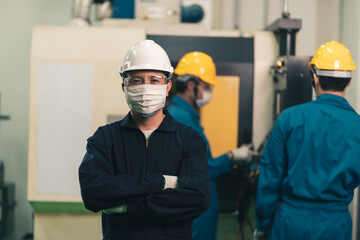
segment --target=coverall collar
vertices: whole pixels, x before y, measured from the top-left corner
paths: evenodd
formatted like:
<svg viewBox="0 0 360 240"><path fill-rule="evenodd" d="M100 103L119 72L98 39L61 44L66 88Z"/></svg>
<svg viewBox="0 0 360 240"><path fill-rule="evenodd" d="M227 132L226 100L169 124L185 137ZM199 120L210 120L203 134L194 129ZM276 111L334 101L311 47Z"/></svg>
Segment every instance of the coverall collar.
<svg viewBox="0 0 360 240"><path fill-rule="evenodd" d="M347 101L346 99L340 96L335 95L326 93L327 94L321 94L315 101L316 103L327 104L339 107L355 112L355 111Z"/></svg>
<svg viewBox="0 0 360 240"><path fill-rule="evenodd" d="M175 120L173 118L168 112L166 109L163 110L165 117L160 125L157 129L158 130L167 132L171 132L176 130L175 124ZM126 115L121 123L121 126L137 129L139 128L135 125L135 124L131 116L131 112L129 111L130 112Z"/></svg>

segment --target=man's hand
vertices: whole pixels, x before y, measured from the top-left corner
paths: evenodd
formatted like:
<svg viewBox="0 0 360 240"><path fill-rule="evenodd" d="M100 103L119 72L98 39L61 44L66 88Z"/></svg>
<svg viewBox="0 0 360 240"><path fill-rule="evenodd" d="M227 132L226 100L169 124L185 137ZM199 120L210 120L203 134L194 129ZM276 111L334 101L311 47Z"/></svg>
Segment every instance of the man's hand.
<svg viewBox="0 0 360 240"><path fill-rule="evenodd" d="M252 144L244 144L239 147L239 148L231 150L230 152L232 157L231 159L236 162L241 162L239 161L245 162L247 163L251 161L253 153L254 153L252 149Z"/></svg>

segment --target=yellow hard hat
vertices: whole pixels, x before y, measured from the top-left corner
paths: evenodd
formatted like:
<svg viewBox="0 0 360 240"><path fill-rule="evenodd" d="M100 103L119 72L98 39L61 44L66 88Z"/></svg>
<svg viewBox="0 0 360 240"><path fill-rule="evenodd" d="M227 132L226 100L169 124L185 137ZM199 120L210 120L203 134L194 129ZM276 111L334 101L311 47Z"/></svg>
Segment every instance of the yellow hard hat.
<svg viewBox="0 0 360 240"><path fill-rule="evenodd" d="M356 70L356 66L353 61L350 51L341 43L335 41L331 41L324 44L319 47L316 51L314 55L309 64L309 67L313 65L317 68L321 70L340 71L352 71Z"/></svg>
<svg viewBox="0 0 360 240"><path fill-rule="evenodd" d="M202 52L195 51L188 53L181 58L175 69L174 73L180 76L183 75L191 75L195 76L199 78L203 81L209 84L214 85L218 84L218 81L216 79L216 68L214 63L212 59L209 55Z"/></svg>

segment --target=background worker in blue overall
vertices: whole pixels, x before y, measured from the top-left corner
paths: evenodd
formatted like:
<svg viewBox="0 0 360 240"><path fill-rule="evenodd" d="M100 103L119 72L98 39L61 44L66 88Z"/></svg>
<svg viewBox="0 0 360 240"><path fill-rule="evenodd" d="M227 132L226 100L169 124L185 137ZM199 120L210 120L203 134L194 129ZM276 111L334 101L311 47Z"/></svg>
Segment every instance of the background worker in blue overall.
<svg viewBox="0 0 360 240"><path fill-rule="evenodd" d="M82 198L86 208L94 212L102 211L102 224L103 240L138 240L142 239L153 240L191 240L191 233L192 220L208 209L210 202L210 183L207 168L206 144L196 131L174 120L170 114L164 110L165 100L171 87L170 78L173 70L166 52L157 44L151 40L143 40L134 45L128 52L120 69L120 73L123 79L122 87L128 104L131 110L126 117L121 120L101 127L89 138L84 158L79 168L79 176Z"/></svg>
<svg viewBox="0 0 360 240"><path fill-rule="evenodd" d="M205 53L199 52L190 52L182 57L174 71L176 75L175 88L176 95L174 95L168 110L174 119L196 130L205 141L207 146L208 167L211 183L211 201L210 208L203 214L193 221L193 231L192 236L194 240L212 240L216 239L217 222L219 206L219 203L215 179L221 175L230 171L234 165L234 161L250 161L250 154L249 145L244 145L241 147L223 154L215 158L212 157L210 146L200 122L199 113L199 108L210 102L212 95L212 89L218 82L216 79L216 67L211 57Z"/></svg>
<svg viewBox="0 0 360 240"><path fill-rule="evenodd" d="M261 159L256 205L256 230L254 234L254 239L300 240L308 239L315 240L321 239L350 240L352 233L352 221L347 208L353 197L353 191L360 183L360 117L344 98L346 88L351 82L352 73L356 68L349 51L343 44L333 41L326 43L319 47L310 62L309 67L317 97L314 101L286 109L278 118Z"/></svg>

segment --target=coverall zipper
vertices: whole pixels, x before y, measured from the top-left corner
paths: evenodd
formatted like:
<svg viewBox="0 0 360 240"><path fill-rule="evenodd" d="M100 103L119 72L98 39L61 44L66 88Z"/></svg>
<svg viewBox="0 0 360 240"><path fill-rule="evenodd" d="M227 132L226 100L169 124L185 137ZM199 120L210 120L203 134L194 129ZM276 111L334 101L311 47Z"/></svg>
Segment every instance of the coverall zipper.
<svg viewBox="0 0 360 240"><path fill-rule="evenodd" d="M149 142L151 138L155 135L157 130L154 130L148 139L146 139L146 159L147 173L150 173L150 168L149 153Z"/></svg>

